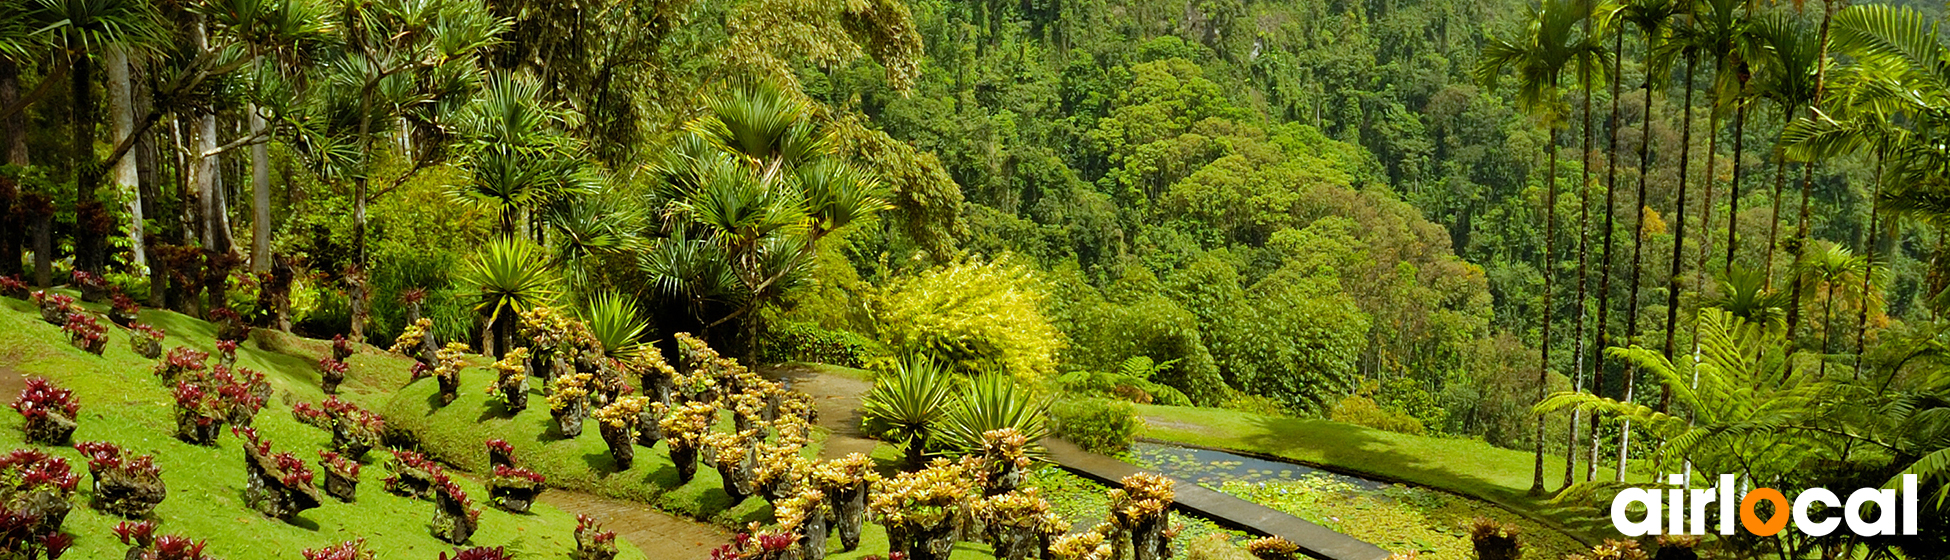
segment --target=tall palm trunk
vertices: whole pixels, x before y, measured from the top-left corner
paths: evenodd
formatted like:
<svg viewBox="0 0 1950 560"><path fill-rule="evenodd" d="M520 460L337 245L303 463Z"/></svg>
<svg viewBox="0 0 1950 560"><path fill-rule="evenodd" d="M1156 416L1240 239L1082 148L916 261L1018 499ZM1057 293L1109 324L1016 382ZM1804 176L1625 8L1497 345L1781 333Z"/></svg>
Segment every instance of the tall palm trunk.
<svg viewBox="0 0 1950 560"><path fill-rule="evenodd" d="M121 46L114 46L107 50L107 64L111 135L116 143L135 133L133 84L128 49ZM147 266L147 260L142 241L144 234L142 199L136 161L134 154L126 154L113 163L113 179L117 190L128 195L129 235L132 254L130 262L137 267Z"/></svg>
<svg viewBox="0 0 1950 560"><path fill-rule="evenodd" d="M1542 402L1546 395L1548 372L1550 368L1552 297L1554 273L1555 226L1556 168L1559 133L1554 123L1550 128L1550 140L1546 147L1547 155L1547 187L1544 200L1546 225L1545 230L1546 245L1543 257L1543 299L1541 311L1541 357L1536 392L1537 402ZM1529 492L1533 495L1541 495L1545 492L1544 477L1544 452L1546 428L1546 417L1540 413L1536 417L1535 460L1532 486Z"/></svg>
<svg viewBox="0 0 1950 560"><path fill-rule="evenodd" d="M1601 355L1611 344L1609 321L1611 286L1613 267L1615 195L1618 162L1617 151L1619 131L1621 122L1619 106L1622 78L1622 33L1614 33L1614 64L1612 68L1612 91L1608 132L1608 158L1603 247L1601 260L1596 331L1597 340L1591 377L1591 394L1602 395L1604 388L1603 379L1606 367ZM1595 413L1589 420L1590 437L1585 478L1587 482L1595 480L1599 450L1599 418ZM1567 487L1571 475L1567 472ZM1648 97L1647 112L1651 110ZM1640 192L1640 205L1644 194Z"/></svg>
<svg viewBox="0 0 1950 560"><path fill-rule="evenodd" d="M1768 236L1765 241L1762 272L1763 276L1763 286L1771 285L1771 278L1773 258L1779 239L1778 229L1784 192L1786 159L1785 146L1779 146L1776 151L1776 165L1772 203L1772 214ZM1792 121L1793 108L1783 106L1784 124Z"/></svg>
<svg viewBox="0 0 1950 560"><path fill-rule="evenodd" d="M1581 69L1583 139L1580 145L1583 157L1581 167L1579 190L1579 238L1577 251L1579 259L1576 302L1578 309L1573 339L1577 341L1572 379L1574 392L1583 392L1588 350L1585 334L1588 313L1587 298L1588 274L1590 260L1589 249L1591 235L1589 213L1592 154L1591 76L1588 69ZM1574 481L1578 443L1578 433L1581 426L1581 411L1574 410L1568 420L1565 458L1564 487L1570 486ZM1587 37L1591 32L1591 18L1586 16L1584 24ZM1610 213L1608 204L1606 215L1609 223ZM1587 1L1586 12L1591 11ZM1606 195L1609 201L1610 195L1609 188Z"/></svg>
<svg viewBox="0 0 1950 560"><path fill-rule="evenodd" d="M1818 32L1819 53L1816 62L1814 94L1808 105L1810 118L1820 118L1825 89L1825 80L1830 42L1832 18L1844 0L1825 0L1823 17ZM1812 176L1815 162L1811 160L1805 164L1802 190L1799 227L1797 231L1797 248L1805 251L1810 233L1810 207ZM1787 343L1791 349L1794 342L1798 318L1798 304L1801 286L1795 282L1790 297L1791 303L1787 319Z"/></svg>
<svg viewBox="0 0 1950 560"><path fill-rule="evenodd" d="M1870 199L1871 219L1868 228L1865 233L1863 242L1865 263L1862 285L1862 304L1859 310L1856 343L1852 377L1858 381L1861 377L1861 358L1865 350L1866 332L1869 310L1871 282L1875 269L1875 256L1879 244L1877 238L1880 234L1878 221L1879 213L1880 192L1882 187L1885 158L1878 152L1875 185Z"/></svg>
<svg viewBox="0 0 1950 560"><path fill-rule="evenodd" d="M1679 182L1676 206L1674 245L1670 267L1663 353L1669 362L1674 362L1679 304L1679 295L1683 289L1681 278L1685 236L1686 195L1689 176L1691 126L1694 107L1691 103L1695 89L1694 65L1697 55L1689 53L1684 103ZM1712 207L1717 140L1718 111L1709 111L1709 145L1701 213L1701 229L1700 270L1704 271L1704 261L1710 252L1710 222ZM1624 482L1629 458L1629 444L1631 424L1628 418L1622 424L1615 481ZM1632 402L1636 369L1627 369L1624 402ZM1723 67L1724 59L1715 59L1715 74Z"/></svg>
<svg viewBox="0 0 1950 560"><path fill-rule="evenodd" d="M1740 200L1740 189L1743 176L1744 142L1744 129L1746 122L1747 104L1735 97L1734 148L1732 163L1732 179L1728 192L1729 212L1726 259L1723 269L1730 269L1737 252L1737 229ZM1665 409L1665 401L1662 401L1661 411Z"/></svg>

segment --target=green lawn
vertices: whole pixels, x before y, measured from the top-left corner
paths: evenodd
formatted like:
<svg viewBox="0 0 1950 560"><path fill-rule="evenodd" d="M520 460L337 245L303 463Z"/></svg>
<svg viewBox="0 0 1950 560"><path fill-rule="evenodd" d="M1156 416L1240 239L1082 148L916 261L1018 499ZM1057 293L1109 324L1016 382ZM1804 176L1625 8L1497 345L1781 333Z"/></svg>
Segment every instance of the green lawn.
<svg viewBox="0 0 1950 560"><path fill-rule="evenodd" d="M1607 512L1586 504L1558 504L1545 497L1528 496L1534 468L1534 455L1469 439L1414 436L1324 420L1264 416L1219 409L1138 405L1138 413L1146 422L1140 436L1164 441L1237 450L1278 457L1386 481L1405 482L1482 499L1588 541L1608 533L1615 537ZM1564 468L1563 456L1545 455L1545 481L1553 490L1561 484ZM1599 468L1598 480L1610 480L1615 469Z"/></svg>
<svg viewBox="0 0 1950 560"><path fill-rule="evenodd" d="M266 518L242 504L243 456L238 439L226 434L215 449L194 446L174 440L173 397L150 372L152 362L131 352L125 330L111 325L108 349L101 358L70 347L60 328L43 323L28 302L0 297L0 366L27 375L48 377L76 392L82 404L76 441L105 440L157 457L170 497L155 510L161 532L208 540L211 555L234 560L298 558L298 551L362 537L381 558L430 559L454 548L431 537L424 525L434 514L431 503L392 496L381 489L382 467L367 465L356 504L342 504L328 498L325 506L304 512L293 525ZM314 360L328 352L328 343L266 332L239 350L239 365L266 372L278 395L256 419L256 427L281 451L291 451L311 462L330 439L324 431L297 423L289 412L290 402L321 400ZM480 529L471 540L474 545L503 546L528 558L564 558L573 547L574 515L539 504L530 515L513 515L485 506L485 491L476 483L460 481L483 510ZM125 548L109 530L120 520L85 508L88 492L84 461L70 448L46 448L69 459L84 478L64 528L77 538L68 558L121 558ZM212 351L213 326L172 312L144 310L141 320L168 330L164 349L181 345ZM358 377L349 382L353 399L369 403L389 378L405 379L403 365L396 376L382 373L401 363L376 354L352 359ZM7 412L0 426L18 446L21 416ZM626 547L620 558L643 559L638 551ZM376 451L367 456L369 463L385 456Z"/></svg>

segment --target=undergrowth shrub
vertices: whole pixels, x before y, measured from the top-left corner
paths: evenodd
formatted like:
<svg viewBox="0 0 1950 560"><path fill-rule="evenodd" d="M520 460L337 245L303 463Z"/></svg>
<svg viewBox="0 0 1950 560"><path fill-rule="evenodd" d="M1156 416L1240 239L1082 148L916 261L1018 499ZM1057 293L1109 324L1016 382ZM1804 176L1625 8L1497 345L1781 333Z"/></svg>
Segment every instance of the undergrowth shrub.
<svg viewBox="0 0 1950 560"><path fill-rule="evenodd" d="M1111 454L1122 453L1128 449L1141 422L1135 415L1135 407L1128 402L1103 399L1085 398L1059 401L1050 407L1050 412L1056 434L1087 451Z"/></svg>

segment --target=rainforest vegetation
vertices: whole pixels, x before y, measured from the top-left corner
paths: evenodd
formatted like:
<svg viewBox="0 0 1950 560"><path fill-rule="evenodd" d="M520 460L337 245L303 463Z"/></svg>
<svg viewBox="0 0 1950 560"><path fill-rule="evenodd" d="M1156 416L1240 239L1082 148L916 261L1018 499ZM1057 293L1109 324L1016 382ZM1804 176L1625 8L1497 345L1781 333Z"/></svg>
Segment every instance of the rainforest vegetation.
<svg viewBox="0 0 1950 560"><path fill-rule="evenodd" d="M1950 466L1950 34L1941 4L1665 0L0 0L0 297L59 287L85 301L171 310L225 327L404 348L446 386L470 350L506 373L557 342L535 310L559 312L616 364L705 364L689 340L743 364L813 363L876 371L865 431L899 448L904 467L982 451L987 429L1029 425L926 416L958 398L1048 402L1049 432L1115 454L1142 428L1133 405L1209 408L1249 417L1314 419L1529 452L1527 493L1603 512L1615 488L1664 481L1667 473L1737 474L1743 484L1786 489L1881 487L1915 473L1940 514ZM1925 515L1921 536L1717 538L1701 552L1721 555L1934 557L1950 544L1942 516ZM640 388L667 421L683 408L668 387ZM102 334L70 326L83 350ZM505 376L508 403L529 389Z"/></svg>

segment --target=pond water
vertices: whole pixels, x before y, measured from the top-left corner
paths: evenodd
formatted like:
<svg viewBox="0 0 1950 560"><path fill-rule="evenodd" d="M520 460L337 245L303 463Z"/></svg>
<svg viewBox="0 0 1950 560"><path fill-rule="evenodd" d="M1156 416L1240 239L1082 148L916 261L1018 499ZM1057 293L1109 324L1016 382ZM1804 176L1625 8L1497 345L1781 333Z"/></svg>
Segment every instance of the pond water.
<svg viewBox="0 0 1950 560"><path fill-rule="evenodd" d="M1296 464L1269 460L1220 451L1149 442L1134 442L1126 459L1137 466L1214 489L1219 489L1226 482L1258 483L1296 481L1317 477L1344 484L1358 492L1380 494L1383 490L1396 485Z"/></svg>

